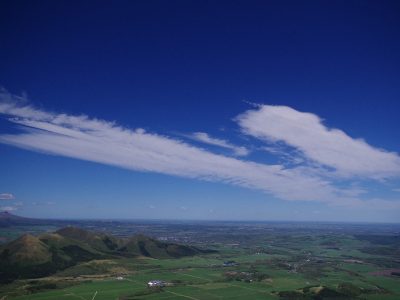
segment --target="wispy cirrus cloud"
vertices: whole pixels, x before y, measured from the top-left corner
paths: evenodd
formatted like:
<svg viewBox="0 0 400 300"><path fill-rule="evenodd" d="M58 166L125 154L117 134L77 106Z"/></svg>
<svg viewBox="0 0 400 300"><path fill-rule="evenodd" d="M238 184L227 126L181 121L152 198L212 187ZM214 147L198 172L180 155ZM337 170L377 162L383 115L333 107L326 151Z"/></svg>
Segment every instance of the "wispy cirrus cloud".
<svg viewBox="0 0 400 300"><path fill-rule="evenodd" d="M239 116L235 119L238 123L243 133L270 143L282 142L301 151L305 158L322 165L334 169L337 175L344 176L357 176L375 179L382 179L399 176L400 174L400 158L398 154L374 147L363 140L352 138L343 131L338 129L326 127L318 116L314 114L301 112L289 107L285 106L260 105L255 109L249 110Z"/></svg>
<svg viewBox="0 0 400 300"><path fill-rule="evenodd" d="M32 205L35 206L48 206L55 205L55 202L51 201L36 201L32 202Z"/></svg>
<svg viewBox="0 0 400 300"><path fill-rule="evenodd" d="M11 204L13 205L0 206L0 211L6 211L11 212L9 211L14 211L18 210L23 207L24 204L21 202L17 202L15 203Z"/></svg>
<svg viewBox="0 0 400 300"><path fill-rule="evenodd" d="M84 115L76 116L46 112L25 104L21 105L18 101L12 101L12 95L3 91L0 99L7 98L0 105L0 113L8 115L10 121L21 126L23 132L18 134L0 134L0 143L7 144L26 149L106 164L132 170L148 172L154 172L209 181L218 181L249 188L262 190L282 199L291 200L331 201L341 193L324 180L314 176L305 174L295 169L286 169L280 165L271 165L242 160L213 153L166 136L146 132L142 129L133 130L121 127L112 122L90 118Z"/></svg>
<svg viewBox="0 0 400 300"><path fill-rule="evenodd" d="M234 145L223 139L216 138L212 137L206 133L202 132L196 132L194 133L186 136L192 139L203 143L220 147L232 150L235 155L238 156L244 156L248 155L250 151L245 147L241 146L238 146Z"/></svg>
<svg viewBox="0 0 400 300"><path fill-rule="evenodd" d="M338 205L360 206L366 202L359 199L360 194L351 187L337 187L327 176L322 176L318 166L302 166L288 167L283 165L261 163L217 154L205 149L194 146L175 138L146 131L140 128L132 130L104 120L95 119L85 115L80 116L50 112L38 109L22 101L3 90L0 94L0 113L8 116L9 121L19 125L22 133L0 134L0 143L11 145L30 150L95 162L137 171L159 173L201 180L220 182L263 191L280 199L289 200L318 201ZM265 130L264 107L252 110L240 115L237 119L244 132L258 138L271 140ZM352 165L350 170L346 169L349 174L370 174L371 170L363 166L360 161L361 166ZM233 146L221 139L215 139L201 133L199 138L210 143ZM393 168L385 170L386 162L376 163L375 171L380 170L385 174L397 175ZM304 156L317 161L324 160L325 156L315 158L299 144L293 142L289 143L304 152ZM389 155L389 159L397 159L395 154L375 149L368 145L373 153L377 152ZM284 129L274 140L289 140ZM314 122L305 122L312 127L319 124ZM324 163L330 166L337 165L328 161ZM338 170L342 166L343 162L337 162ZM280 127L288 130L289 124ZM322 152L327 148L321 146ZM388 159L384 154L383 160ZM361 172L366 168L368 172ZM315 116L310 119L317 120ZM311 137L305 137L308 141ZM297 126L292 124L293 129Z"/></svg>
<svg viewBox="0 0 400 300"><path fill-rule="evenodd" d="M18 210L18 208L14 206L2 206L1 208L0 206L0 211L8 211L6 212L14 211Z"/></svg>
<svg viewBox="0 0 400 300"><path fill-rule="evenodd" d="M13 194L9 193L1 193L0 196L0 200L11 200L15 199L15 196Z"/></svg>

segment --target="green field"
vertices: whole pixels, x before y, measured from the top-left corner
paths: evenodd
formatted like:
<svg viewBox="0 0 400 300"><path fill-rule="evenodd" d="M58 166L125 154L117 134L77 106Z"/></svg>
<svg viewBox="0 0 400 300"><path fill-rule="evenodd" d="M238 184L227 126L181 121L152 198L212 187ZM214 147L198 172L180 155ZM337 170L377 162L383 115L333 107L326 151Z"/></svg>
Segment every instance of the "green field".
<svg viewBox="0 0 400 300"><path fill-rule="evenodd" d="M46 278L18 280L0 287L0 300L31 300L62 299L101 300L156 299L196 299L200 300L227 299L400 299L400 277L388 274L377 274L376 272L400 268L398 239L389 237L384 241L384 246L377 242L374 237L357 237L351 234L311 234L296 231L289 234L275 233L258 234L251 237L239 233L222 243L211 241L206 246L218 252L176 259L130 258L122 258L90 261L73 266ZM147 288L147 281L160 280L165 282L167 286L157 289ZM382 254L379 252L382 247L393 249ZM228 261L233 261L232 265L223 265ZM117 276L122 276L123 280L117 280Z"/></svg>

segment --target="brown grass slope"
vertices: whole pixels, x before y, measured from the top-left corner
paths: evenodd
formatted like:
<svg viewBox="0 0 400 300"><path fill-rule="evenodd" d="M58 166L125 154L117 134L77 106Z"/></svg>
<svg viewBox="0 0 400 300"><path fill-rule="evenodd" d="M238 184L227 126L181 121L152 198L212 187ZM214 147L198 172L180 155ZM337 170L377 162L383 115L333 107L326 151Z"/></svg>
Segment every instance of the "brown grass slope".
<svg viewBox="0 0 400 300"><path fill-rule="evenodd" d="M44 263L50 261L52 256L48 246L44 243L38 238L32 235L26 234L13 241L6 245L0 248L2 258L7 259L10 263L27 264L39 264Z"/></svg>

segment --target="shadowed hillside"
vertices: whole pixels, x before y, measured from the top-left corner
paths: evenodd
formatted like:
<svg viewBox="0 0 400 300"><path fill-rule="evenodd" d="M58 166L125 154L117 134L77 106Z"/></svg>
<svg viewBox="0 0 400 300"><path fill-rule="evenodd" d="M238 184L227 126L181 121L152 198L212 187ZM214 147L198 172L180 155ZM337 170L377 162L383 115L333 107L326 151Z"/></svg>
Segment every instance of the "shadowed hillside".
<svg viewBox="0 0 400 300"><path fill-rule="evenodd" d="M37 237L30 235L25 235L7 244L0 247L0 282L8 282L18 278L29 278L45 276L78 264L96 259L143 256L157 259L168 258L177 258L209 252L207 250L203 250L193 247L169 243L164 243L142 235L138 235L127 239L118 238L111 235L89 231L74 227L66 227L55 232L42 234Z"/></svg>
<svg viewBox="0 0 400 300"><path fill-rule="evenodd" d="M185 256L190 256L204 252L204 250L201 250L194 247L183 246L181 245L161 242L151 238L142 235L138 235L131 238L126 242L124 246L118 250L122 253L127 253L139 255L156 258L177 258Z"/></svg>
<svg viewBox="0 0 400 300"><path fill-rule="evenodd" d="M115 251L124 244L124 240L117 238L113 236L86 230L75 227L66 227L56 231L57 234L66 238L73 239L73 240L82 242L88 245L97 250L106 252Z"/></svg>

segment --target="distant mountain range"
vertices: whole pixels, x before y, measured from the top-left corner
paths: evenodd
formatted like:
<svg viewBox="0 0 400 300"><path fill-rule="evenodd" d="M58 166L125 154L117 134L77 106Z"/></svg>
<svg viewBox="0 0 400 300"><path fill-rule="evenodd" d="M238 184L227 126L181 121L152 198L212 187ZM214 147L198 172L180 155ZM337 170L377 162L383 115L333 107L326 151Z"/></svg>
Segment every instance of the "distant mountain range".
<svg viewBox="0 0 400 300"><path fill-rule="evenodd" d="M100 259L130 257L137 257L142 256L160 259L167 258L177 258L210 252L193 247L171 243L166 243L141 235L137 235L124 239L107 234L84 230L76 227L66 227L51 233L47 233L36 236L26 234L0 247L0 282L8 282L18 278L29 278L46 276L57 272L80 263L96 259ZM11 214L10 219L14 218Z"/></svg>
<svg viewBox="0 0 400 300"><path fill-rule="evenodd" d="M0 227L6 227L18 225L41 225L52 224L56 222L66 222L64 221L59 221L42 219L28 218L15 215L7 211L3 211L1 212L0 213Z"/></svg>

